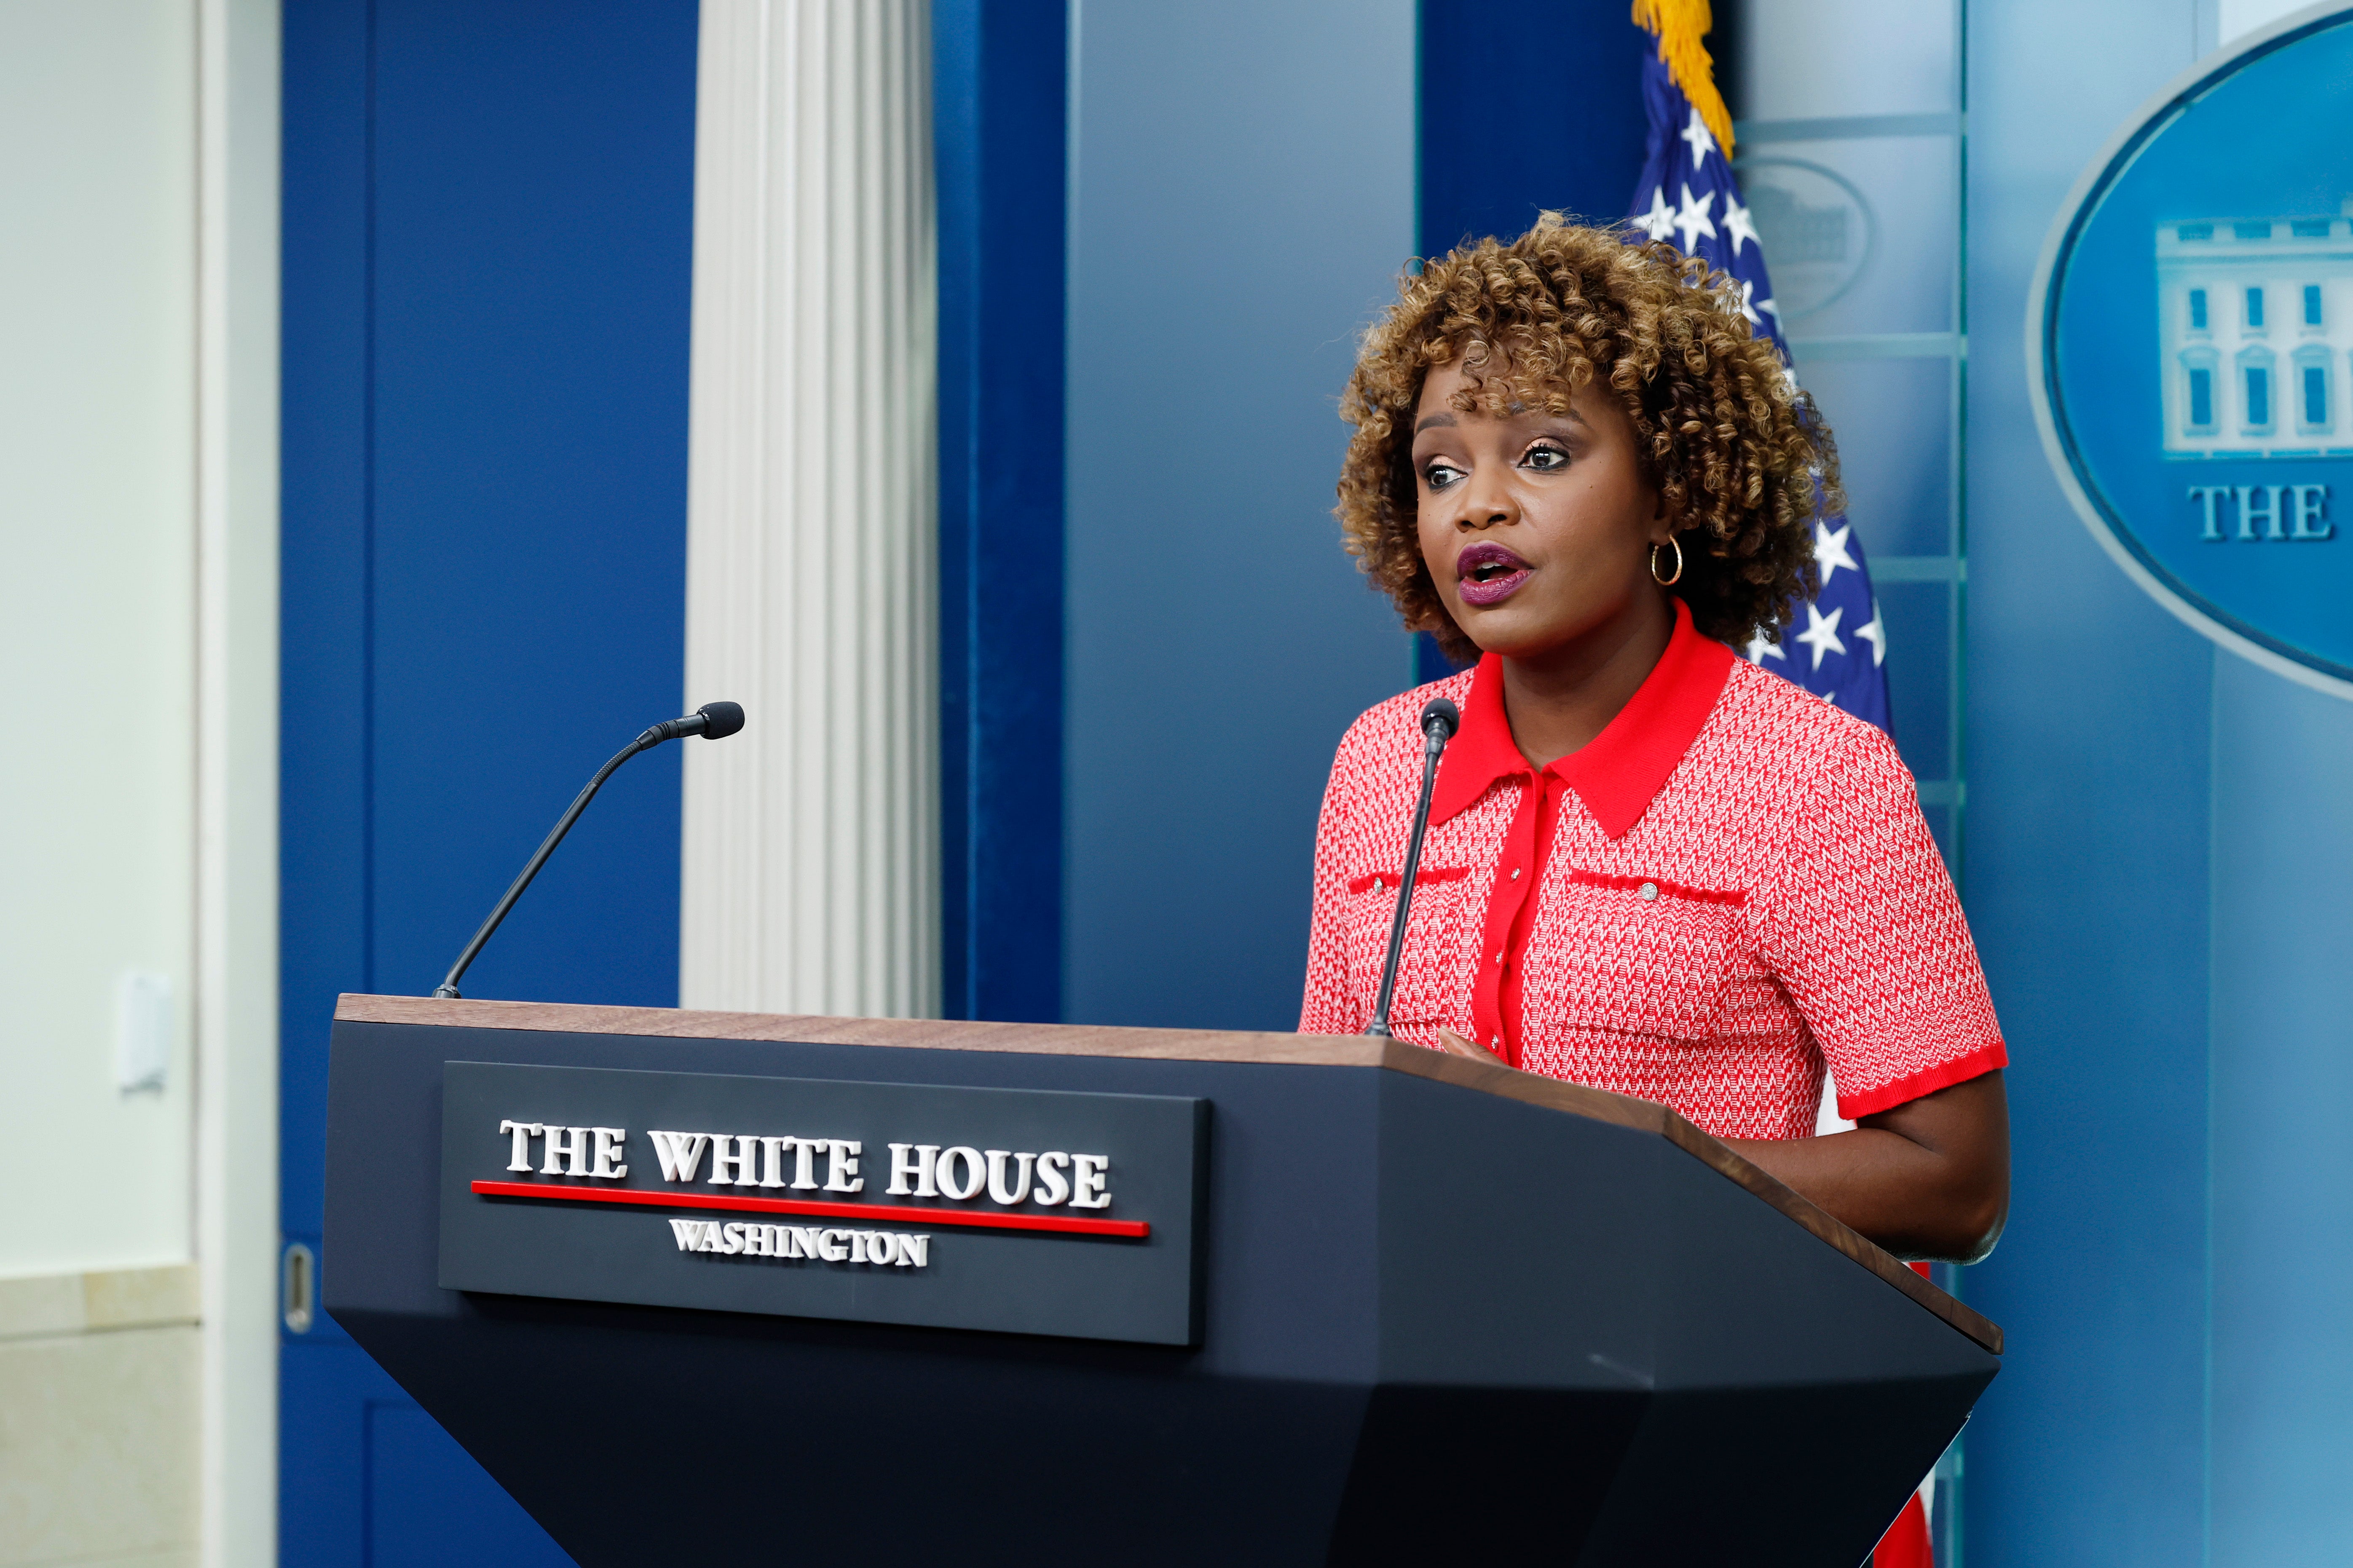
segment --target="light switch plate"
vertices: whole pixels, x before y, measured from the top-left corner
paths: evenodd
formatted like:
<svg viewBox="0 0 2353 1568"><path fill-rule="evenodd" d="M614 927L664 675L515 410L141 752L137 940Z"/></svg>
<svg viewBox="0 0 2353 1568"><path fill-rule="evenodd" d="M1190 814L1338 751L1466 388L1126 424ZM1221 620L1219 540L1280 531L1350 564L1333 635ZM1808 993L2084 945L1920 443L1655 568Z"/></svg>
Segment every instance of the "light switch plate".
<svg viewBox="0 0 2353 1568"><path fill-rule="evenodd" d="M169 976L152 972L132 972L122 974L117 986L115 1069L117 1085L123 1093L163 1090L176 1037L177 1016Z"/></svg>

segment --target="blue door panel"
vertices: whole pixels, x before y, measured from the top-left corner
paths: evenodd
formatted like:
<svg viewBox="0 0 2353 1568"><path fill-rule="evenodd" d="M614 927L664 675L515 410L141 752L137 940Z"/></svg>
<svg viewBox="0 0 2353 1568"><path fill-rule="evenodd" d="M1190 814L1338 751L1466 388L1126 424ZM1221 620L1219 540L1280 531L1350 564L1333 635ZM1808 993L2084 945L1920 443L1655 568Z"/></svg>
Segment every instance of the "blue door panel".
<svg viewBox="0 0 2353 1568"><path fill-rule="evenodd" d="M284 10L281 337L280 869L281 1224L289 1237L318 1247L322 1220L327 1026L337 991L372 988L366 963L368 633L366 176L366 5L351 0L292 0Z"/></svg>
<svg viewBox="0 0 2353 1568"><path fill-rule="evenodd" d="M373 278L374 965L384 987L427 992L569 799L598 765L649 722L676 714L683 694L684 520L696 12L691 3L378 0L375 57ZM676 1004L680 748L638 759L617 776L468 980L469 994L670 1005Z"/></svg>
<svg viewBox="0 0 2353 1568"><path fill-rule="evenodd" d="M396 1568L494 1563L508 1568L568 1568L572 1561L497 1483L363 1352L346 1342L290 1346L283 1359L287 1375L280 1415L290 1435L300 1432L303 1462L283 1467L280 1561L292 1568Z"/></svg>
<svg viewBox="0 0 2353 1568"><path fill-rule="evenodd" d="M321 1245L327 1026L339 991L426 993L587 774L649 722L679 711L682 694L685 468L697 10L690 0L289 0L285 14L281 764L282 1205L287 1240ZM566 1562L508 1497L323 1314L282 1353L281 1559L290 1563L510 1564ZM664 1005L676 1002L680 795L676 747L620 773L468 978L469 994Z"/></svg>
<svg viewBox="0 0 2353 1568"><path fill-rule="evenodd" d="M496 1563L507 1568L572 1568L573 1561L495 1480L421 1408L405 1399L369 1399L365 1405L366 1475L366 1536L369 1568L440 1568L463 1560Z"/></svg>

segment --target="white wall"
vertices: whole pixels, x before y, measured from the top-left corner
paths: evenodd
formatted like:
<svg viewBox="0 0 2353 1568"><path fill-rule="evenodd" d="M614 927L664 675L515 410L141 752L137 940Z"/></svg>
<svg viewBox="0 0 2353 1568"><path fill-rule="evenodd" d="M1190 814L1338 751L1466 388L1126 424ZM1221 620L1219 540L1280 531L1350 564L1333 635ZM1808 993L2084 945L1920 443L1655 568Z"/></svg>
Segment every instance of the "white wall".
<svg viewBox="0 0 2353 1568"><path fill-rule="evenodd" d="M276 0L0 0L0 1567L265 1563L274 1560L276 1186L277 275L279 21ZM171 990L169 1051L162 1088L126 1093L115 1081L116 991L132 971L161 975Z"/></svg>
<svg viewBox="0 0 2353 1568"><path fill-rule="evenodd" d="M192 1247L190 1010L194 960L196 282L196 8L183 0L7 0L0 5L0 1278L185 1261ZM164 1089L126 1095L113 1082L114 992L119 976L135 969L168 977L179 1024Z"/></svg>

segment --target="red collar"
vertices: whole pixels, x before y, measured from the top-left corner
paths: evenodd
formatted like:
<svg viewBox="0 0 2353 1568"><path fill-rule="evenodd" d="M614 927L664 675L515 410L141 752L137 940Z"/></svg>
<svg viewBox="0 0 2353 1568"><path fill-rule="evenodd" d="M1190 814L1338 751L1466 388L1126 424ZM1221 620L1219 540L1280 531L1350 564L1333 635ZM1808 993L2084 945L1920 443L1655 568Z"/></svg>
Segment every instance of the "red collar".
<svg viewBox="0 0 2353 1568"><path fill-rule="evenodd" d="M1549 764L1546 770L1574 790L1609 838L1620 838L1638 821L1689 751L1727 681L1735 655L1728 647L1697 634L1687 606L1679 597L1674 601L1675 628L1660 660L1620 713L1585 747ZM1473 677L1460 731L1443 754L1430 821L1440 824L1472 805L1497 781L1535 772L1513 738L1504 704L1500 658L1491 653L1482 657Z"/></svg>

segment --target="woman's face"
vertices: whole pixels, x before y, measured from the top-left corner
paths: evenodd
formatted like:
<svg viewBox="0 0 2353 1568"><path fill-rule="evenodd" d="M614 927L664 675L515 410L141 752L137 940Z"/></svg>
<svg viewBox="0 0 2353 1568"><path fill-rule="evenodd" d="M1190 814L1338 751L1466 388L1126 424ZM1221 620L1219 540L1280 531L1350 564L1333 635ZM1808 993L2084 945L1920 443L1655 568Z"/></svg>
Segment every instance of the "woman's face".
<svg viewBox="0 0 2353 1568"><path fill-rule="evenodd" d="M1660 495L1641 473L1631 423L1611 396L1590 384L1574 395L1568 414L1556 416L1539 408L1504 417L1453 409L1449 400L1466 384L1460 360L1430 372L1418 405L1411 452L1418 492L1419 547L1436 587L1458 625L1482 649L1514 658L1538 658L1640 608L1636 595L1660 594L1650 574L1650 548L1671 533Z"/></svg>

